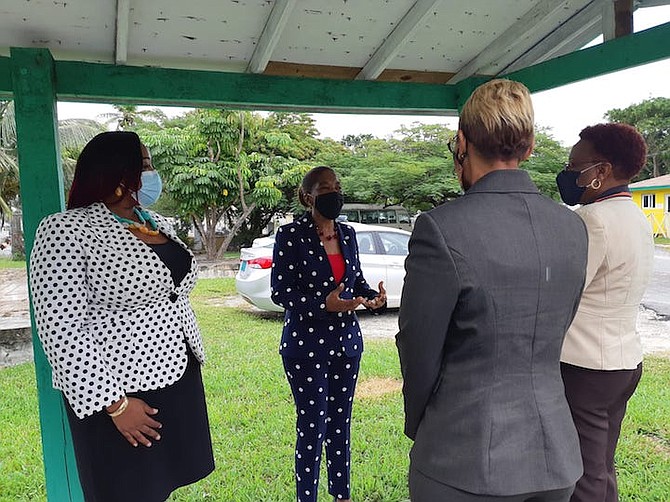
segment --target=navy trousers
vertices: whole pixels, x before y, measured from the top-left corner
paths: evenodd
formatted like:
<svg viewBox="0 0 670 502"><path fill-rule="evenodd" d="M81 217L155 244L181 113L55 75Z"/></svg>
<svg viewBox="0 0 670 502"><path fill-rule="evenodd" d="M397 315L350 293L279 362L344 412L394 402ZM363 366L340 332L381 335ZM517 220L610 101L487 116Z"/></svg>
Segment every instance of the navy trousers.
<svg viewBox="0 0 670 502"><path fill-rule="evenodd" d="M339 353L331 357L305 359L283 358L283 363L296 405L297 419L296 427L297 437L295 453L295 473L298 502L316 502L321 458L324 441L326 450L328 479L328 492L337 499L350 499L350 423L353 399L360 361L360 356L351 358Z"/></svg>

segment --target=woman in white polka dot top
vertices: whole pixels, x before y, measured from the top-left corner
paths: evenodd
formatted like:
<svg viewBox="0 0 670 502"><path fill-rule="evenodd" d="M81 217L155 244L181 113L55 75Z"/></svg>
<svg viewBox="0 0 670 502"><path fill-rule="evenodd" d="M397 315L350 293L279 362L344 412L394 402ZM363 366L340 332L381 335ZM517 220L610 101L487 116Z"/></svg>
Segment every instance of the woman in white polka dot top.
<svg viewBox="0 0 670 502"><path fill-rule="evenodd" d="M64 394L80 480L86 501L164 501L175 488L204 478L214 467L210 435L200 368L204 358L201 336L187 296L196 282L197 267L192 255L164 217L143 208L156 201L163 187L147 149L133 132L104 132L87 143L78 159L67 211L45 217L38 229L30 260L30 281L37 331L52 369L53 386Z"/></svg>
<svg viewBox="0 0 670 502"><path fill-rule="evenodd" d="M379 293L369 287L361 272L355 233L351 227L335 221L342 207L343 199L339 180L331 168L322 166L311 169L305 176L299 190L300 201L309 211L291 224L280 227L274 248L272 279L272 300L286 310L280 349L286 374L295 400L297 416L297 438L295 456L295 473L298 502L316 501L322 447L325 440L328 477L328 492L337 500L350 501L350 423L353 397L363 344L359 323L354 310L361 304L369 309L380 311L387 305L383 283L379 282Z"/></svg>

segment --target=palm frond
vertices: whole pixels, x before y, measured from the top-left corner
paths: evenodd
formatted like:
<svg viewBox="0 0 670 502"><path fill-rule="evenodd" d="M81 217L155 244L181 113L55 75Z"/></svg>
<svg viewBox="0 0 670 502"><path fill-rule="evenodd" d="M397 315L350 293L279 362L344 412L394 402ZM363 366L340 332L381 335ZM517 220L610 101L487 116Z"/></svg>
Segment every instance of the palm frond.
<svg viewBox="0 0 670 502"><path fill-rule="evenodd" d="M14 175L18 176L19 169L18 167L18 163L15 156L0 148L0 175L14 174Z"/></svg>
<svg viewBox="0 0 670 502"><path fill-rule="evenodd" d="M61 147L66 148L81 148L92 138L99 133L105 131L105 126L96 121L88 119L68 119L59 121L58 127Z"/></svg>
<svg viewBox="0 0 670 502"><path fill-rule="evenodd" d="M4 102L0 101L0 148L14 148L16 144L16 131L14 107L13 101L6 101Z"/></svg>

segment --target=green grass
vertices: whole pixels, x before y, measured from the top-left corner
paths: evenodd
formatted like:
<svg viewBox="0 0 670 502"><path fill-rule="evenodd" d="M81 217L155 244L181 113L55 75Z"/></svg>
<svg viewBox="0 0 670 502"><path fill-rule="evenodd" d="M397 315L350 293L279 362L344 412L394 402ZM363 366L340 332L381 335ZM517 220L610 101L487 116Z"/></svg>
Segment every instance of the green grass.
<svg viewBox="0 0 670 502"><path fill-rule="evenodd" d="M7 268L25 268L26 266L26 262L22 260L20 261L15 261L10 258L2 257L0 257L0 269Z"/></svg>
<svg viewBox="0 0 670 502"><path fill-rule="evenodd" d="M666 245L670 245L670 239L662 237L655 237L654 240L656 244Z"/></svg>
<svg viewBox="0 0 670 502"><path fill-rule="evenodd" d="M216 461L216 471L203 481L176 491L170 501L227 500L238 502L288 502L294 500L293 465L294 431L294 409L277 350L282 322L280 317L272 314L255 314L238 309L214 306L221 297L234 294L234 279L200 280L192 298L204 336L208 355L204 375ZM668 501L670 492L670 389L670 359L648 358L641 384L629 406L618 451L619 483L622 501ZM378 397L357 393L352 420L352 495L357 502L396 502L408 499L406 476L411 442L402 435L403 415L400 391L394 390ZM34 371L32 363L0 371L0 501L44 500L45 495L38 425ZM378 378L396 381L400 378L396 350L392 340L371 340L367 344L360 371L359 390ZM322 471L319 500L330 501L325 489L326 475Z"/></svg>

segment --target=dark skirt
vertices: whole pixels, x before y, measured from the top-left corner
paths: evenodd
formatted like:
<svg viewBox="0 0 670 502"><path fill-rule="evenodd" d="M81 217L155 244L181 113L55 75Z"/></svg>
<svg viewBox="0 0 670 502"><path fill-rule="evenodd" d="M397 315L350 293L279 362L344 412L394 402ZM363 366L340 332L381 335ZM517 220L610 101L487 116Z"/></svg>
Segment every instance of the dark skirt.
<svg viewBox="0 0 670 502"><path fill-rule="evenodd" d="M213 471L214 463L205 398L199 362L189 350L189 361L184 376L173 385L161 389L127 394L141 399L160 411L153 418L162 423L161 440L152 442L150 449L141 445L134 447L121 435L108 415L104 411L79 420L70 408L66 406L81 485L86 502L138 501L149 502L166 500L172 491L179 487L198 481Z"/></svg>

